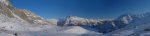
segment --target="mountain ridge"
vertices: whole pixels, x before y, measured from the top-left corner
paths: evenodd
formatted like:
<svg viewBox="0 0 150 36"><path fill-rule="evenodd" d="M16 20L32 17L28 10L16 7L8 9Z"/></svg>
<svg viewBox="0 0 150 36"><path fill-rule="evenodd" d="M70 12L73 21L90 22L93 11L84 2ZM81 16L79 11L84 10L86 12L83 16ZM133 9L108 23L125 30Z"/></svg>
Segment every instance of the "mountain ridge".
<svg viewBox="0 0 150 36"><path fill-rule="evenodd" d="M15 33L10 33L12 34L21 33L27 35L25 34L32 35L40 35L40 33L45 33L41 35L45 35L45 34L49 36L50 35L54 35L54 33L56 34L73 34L84 35L88 34L89 36L89 33L94 33L94 35L96 35L97 36L97 33L99 35L98 36L103 34L104 36L105 34L108 35L113 35L115 36L116 33L114 33L118 31L125 30L126 33L126 29L133 30L137 28L138 26L140 30L141 29L143 29L139 27L142 27L138 25L144 25L145 23L149 23L150 21L149 22L150 15L149 15L150 13L145 13L137 15L131 14L126 14L122 15L119 17L115 19L109 19L105 20L101 19L96 19L84 18L76 16L69 16L63 19L55 19L57 18L47 20L33 13L32 11L24 9L17 9L17 8L12 6L9 2L9 0L0 0L0 30L6 30L1 32L8 34L9 33L10 35L9 31L13 31ZM98 33L102 33L102 34L100 34ZM148 24L147 27L149 26ZM144 26L143 28L145 28ZM52 31L53 33L51 33ZM121 32L117 32L119 33ZM93 35L93 34L90 34L92 35ZM21 31L23 32L20 32ZM35 33L36 32L38 33ZM30 34L31 33L33 34Z"/></svg>

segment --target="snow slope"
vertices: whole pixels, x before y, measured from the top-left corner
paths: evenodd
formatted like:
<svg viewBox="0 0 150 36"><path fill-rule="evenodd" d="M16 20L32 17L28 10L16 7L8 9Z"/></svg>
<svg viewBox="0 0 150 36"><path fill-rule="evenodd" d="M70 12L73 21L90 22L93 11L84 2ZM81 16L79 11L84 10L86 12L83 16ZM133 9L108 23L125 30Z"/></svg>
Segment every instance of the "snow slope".
<svg viewBox="0 0 150 36"><path fill-rule="evenodd" d="M137 18L133 18L135 19L131 22L133 23L131 23L125 27L121 29L116 30L107 34L109 36L150 36L150 27L149 29L150 23L150 15L147 13L143 13L145 14L141 14L134 16Z"/></svg>
<svg viewBox="0 0 150 36"><path fill-rule="evenodd" d="M50 19L48 20L44 19L41 17L35 14L28 10L22 9L18 9L12 6L9 5L11 5L8 0L0 0L0 36L150 36L150 27L149 29L150 23L150 15L149 15L150 13L147 13L136 15L129 14L123 15L116 19L107 20L91 19L83 18L75 16L70 16L65 19Z"/></svg>

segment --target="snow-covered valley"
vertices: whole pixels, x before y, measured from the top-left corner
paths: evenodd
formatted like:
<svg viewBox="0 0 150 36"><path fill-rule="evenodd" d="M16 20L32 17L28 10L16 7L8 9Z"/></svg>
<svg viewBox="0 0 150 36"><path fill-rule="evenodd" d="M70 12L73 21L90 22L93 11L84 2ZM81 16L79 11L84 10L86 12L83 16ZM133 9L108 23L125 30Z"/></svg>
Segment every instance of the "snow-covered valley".
<svg viewBox="0 0 150 36"><path fill-rule="evenodd" d="M150 11L149 13L135 14L129 14L121 15L119 18L113 19L104 20L100 19L93 19L85 18L74 16L69 16L64 19L50 19L48 20L41 17L35 14L28 10L22 9L18 9L14 7L10 4L8 0L0 0L0 36L150 36Z"/></svg>

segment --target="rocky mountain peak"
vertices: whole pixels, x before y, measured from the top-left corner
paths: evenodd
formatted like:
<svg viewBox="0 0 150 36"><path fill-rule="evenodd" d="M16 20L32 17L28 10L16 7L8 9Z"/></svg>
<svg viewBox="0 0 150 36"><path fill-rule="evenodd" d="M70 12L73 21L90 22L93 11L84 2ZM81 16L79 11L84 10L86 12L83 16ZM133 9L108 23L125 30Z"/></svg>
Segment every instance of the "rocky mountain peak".
<svg viewBox="0 0 150 36"><path fill-rule="evenodd" d="M49 24L49 22L45 20L41 17L35 14L29 10L23 9L18 9L12 6L9 2L9 0L0 0L0 14L7 16L11 18L16 18L29 23L32 24Z"/></svg>
<svg viewBox="0 0 150 36"><path fill-rule="evenodd" d="M6 5L10 5L10 4L9 0L0 0L0 2L5 4Z"/></svg>
<svg viewBox="0 0 150 36"><path fill-rule="evenodd" d="M125 14L123 15L116 19L116 20L121 21L126 24L127 24L135 18L135 15L129 14Z"/></svg>

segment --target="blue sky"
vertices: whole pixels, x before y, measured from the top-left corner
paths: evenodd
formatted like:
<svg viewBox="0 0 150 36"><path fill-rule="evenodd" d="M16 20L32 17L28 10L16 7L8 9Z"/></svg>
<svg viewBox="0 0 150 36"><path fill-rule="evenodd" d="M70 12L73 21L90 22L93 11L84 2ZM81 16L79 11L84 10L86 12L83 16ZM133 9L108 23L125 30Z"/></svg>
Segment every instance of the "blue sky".
<svg viewBox="0 0 150 36"><path fill-rule="evenodd" d="M121 15L122 14L131 13L135 14L140 13L149 12L150 10L150 0L10 0L13 5L14 6L20 9L27 9L32 11L36 14L43 17L48 19L51 18L63 18L67 16L76 16L88 18L103 18L101 19L110 18L115 18Z"/></svg>

